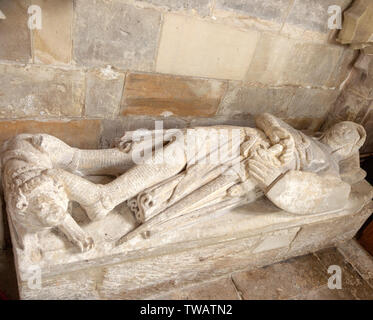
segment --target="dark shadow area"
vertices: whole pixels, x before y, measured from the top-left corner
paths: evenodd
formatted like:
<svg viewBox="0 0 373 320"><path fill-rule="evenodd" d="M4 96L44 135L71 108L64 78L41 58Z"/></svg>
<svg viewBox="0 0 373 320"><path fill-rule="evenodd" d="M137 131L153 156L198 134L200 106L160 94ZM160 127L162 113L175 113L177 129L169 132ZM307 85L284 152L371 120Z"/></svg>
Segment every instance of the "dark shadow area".
<svg viewBox="0 0 373 320"><path fill-rule="evenodd" d="M363 225L358 232L356 237L360 244L373 256L373 214L372 214ZM373 157L371 154L369 157L363 158L361 160L361 168L367 172L367 175L366 179L369 183L373 185Z"/></svg>

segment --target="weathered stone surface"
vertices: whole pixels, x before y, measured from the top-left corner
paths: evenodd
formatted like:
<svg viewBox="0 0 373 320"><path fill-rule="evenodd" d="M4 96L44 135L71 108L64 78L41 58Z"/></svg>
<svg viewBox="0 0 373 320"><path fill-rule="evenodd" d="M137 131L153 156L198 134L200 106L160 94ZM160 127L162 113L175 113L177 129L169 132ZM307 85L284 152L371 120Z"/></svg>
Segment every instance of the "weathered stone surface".
<svg viewBox="0 0 373 320"><path fill-rule="evenodd" d="M231 10L238 13L242 15L248 15L254 18L258 18L268 20L273 20L277 22L283 22L289 7L290 1L288 0L249 0L217 0L215 4L215 9Z"/></svg>
<svg viewBox="0 0 373 320"><path fill-rule="evenodd" d="M0 144L6 140L20 133L46 133L51 134L63 140L70 145L75 147L92 149L98 147L99 136L101 131L100 122L97 120L84 120L62 121L50 121L46 122L29 120L18 120L16 121L0 121Z"/></svg>
<svg viewBox="0 0 373 320"><path fill-rule="evenodd" d="M219 107L219 114L227 115L244 114L258 114L264 112L269 112L281 118L292 116L291 112L288 108L294 94L295 88L287 87L277 88L273 88L245 85L241 85L240 83L230 82L229 87Z"/></svg>
<svg viewBox="0 0 373 320"><path fill-rule="evenodd" d="M355 61L358 54L357 51L351 49L347 49L345 50L344 50L338 62L336 67L330 76L325 85L329 87L339 87L344 84L346 80L349 76L352 70L354 61Z"/></svg>
<svg viewBox="0 0 373 320"><path fill-rule="evenodd" d="M197 79L155 74L143 74L129 73L126 78L123 94L122 105L123 113L126 115L136 114L141 115L158 115L168 116L172 115L179 116L210 116L215 114L226 87L226 83L218 80Z"/></svg>
<svg viewBox="0 0 373 320"><path fill-rule="evenodd" d="M86 90L85 113L87 116L98 117L112 118L118 115L123 90L125 74L124 73L118 72L108 67L104 68L88 71L86 75Z"/></svg>
<svg viewBox="0 0 373 320"><path fill-rule="evenodd" d="M152 4L156 6L164 7L170 10L175 11L186 11L197 12L200 16L205 16L209 15L210 11L210 0L140 0L143 2Z"/></svg>
<svg viewBox="0 0 373 320"><path fill-rule="evenodd" d="M50 135L20 135L3 145L1 156L5 194L18 276L22 297L65 298L70 288L78 298L115 298L120 299L152 296L161 290L173 288L229 273L236 270L261 266L340 242L351 238L371 212L372 187L364 180L364 174L353 175L360 168L357 154L365 139L365 130L360 126L350 122L335 125L323 134L318 141L294 131L277 118L269 114L262 114L256 117L256 128L210 127L205 141L201 131L166 131L164 137L149 148L154 154L156 163L136 158L136 154L145 152L143 143L130 133L124 135L114 148L103 150L83 150L72 147ZM226 160L226 144L220 145L219 133L235 133L239 135L230 140L238 157L243 159L239 170ZM187 135L194 135L200 159L196 165L190 166L187 150L180 150ZM44 287L31 291L27 286L30 265L42 269ZM209 165L207 155L201 155L206 145L223 156L223 164ZM285 151L282 158L270 158L269 153ZM157 138L159 131L147 132ZM276 172L270 174L259 165ZM343 159L351 164L338 165ZM233 166L229 174L225 171L227 167ZM83 278L77 276L88 269ZM70 205L70 200L80 206ZM166 140L166 147L159 150Z"/></svg>
<svg viewBox="0 0 373 320"><path fill-rule="evenodd" d="M318 288L311 290L300 295L295 297L292 297L291 300L355 300L356 298L348 290L343 288L341 289L331 289L326 285L325 285Z"/></svg>
<svg viewBox="0 0 373 320"><path fill-rule="evenodd" d="M335 247L331 249L327 249L317 252L316 255L324 266L326 272L331 265L336 265L340 267L342 271L342 288L348 290L356 299L363 300L371 300L373 296L373 289L368 284L356 271L344 258L341 254Z"/></svg>
<svg viewBox="0 0 373 320"><path fill-rule="evenodd" d="M333 104L341 92L339 90L327 89L319 89L297 88L293 97L288 107L287 113L290 117L295 118L308 118L306 117L315 118L324 118L330 110Z"/></svg>
<svg viewBox="0 0 373 320"><path fill-rule="evenodd" d="M327 283L327 274L321 271L322 268L318 260L312 255L308 255L273 265L261 269L233 274L232 278L238 289L241 293L244 299L288 299L292 297L306 292Z"/></svg>
<svg viewBox="0 0 373 320"><path fill-rule="evenodd" d="M285 84L319 86L325 85L336 66L343 49L337 46L331 46L309 43L304 43L299 41L277 36L267 34L263 34L257 46L249 68L246 75L246 81L280 85Z"/></svg>
<svg viewBox="0 0 373 320"><path fill-rule="evenodd" d="M277 116L285 119L292 118L296 119L313 118L324 118L331 106L336 99L340 92L339 90L314 89L308 88L280 87L263 87L237 84L230 82L228 90L219 108L219 114L231 115L238 114L259 114L264 111L269 112Z"/></svg>
<svg viewBox="0 0 373 320"><path fill-rule="evenodd" d="M175 74L206 77L222 79L231 79L240 80L244 78L247 69L256 46L259 34L257 31L242 31L232 27L204 21L191 17L182 16L171 14L166 14L161 37L156 65L156 72Z"/></svg>
<svg viewBox="0 0 373 320"><path fill-rule="evenodd" d="M39 118L62 116L81 116L84 101L84 75L81 71L67 70L38 66L0 65L0 118L41 117Z"/></svg>
<svg viewBox="0 0 373 320"><path fill-rule="evenodd" d="M367 0L356 0L353 4L349 9L344 12L344 18L342 30L340 32L337 40L343 44L351 44L354 49L358 49L367 48L369 53L373 45L373 27L371 22L373 18L373 5L371 1Z"/></svg>
<svg viewBox="0 0 373 320"><path fill-rule="evenodd" d="M154 61L157 44L160 25L160 13L152 9L140 9L117 0L109 2L101 0L97 0L88 2L79 0L75 6L75 21L73 41L74 48L73 49L75 61L79 64L88 65L103 65L108 64L121 67L127 69L143 71L152 71L154 65Z"/></svg>
<svg viewBox="0 0 373 320"><path fill-rule="evenodd" d="M42 11L42 30L33 29L33 55L35 63L56 64L62 63L65 64L69 64L71 60L72 42L71 33L73 17L73 0L54 0L50 1L44 0L31 0L33 4L38 5Z"/></svg>
<svg viewBox="0 0 373 320"><path fill-rule="evenodd" d="M297 26L303 29L316 31L322 33L326 33L330 31L328 28L328 19L330 15L328 12L328 7L332 5L336 5L341 7L342 11L351 3L351 0L295 0L290 12L286 20L286 24Z"/></svg>
<svg viewBox="0 0 373 320"><path fill-rule="evenodd" d="M155 296L154 299L165 300L238 300L239 297L233 284L231 278L224 278L222 279L203 283L196 286L186 287L169 293L165 295L159 296Z"/></svg>
<svg viewBox="0 0 373 320"><path fill-rule="evenodd" d="M0 59L23 62L28 62L31 58L31 50L30 31L27 25L28 16L27 13L27 9L30 4L30 0L13 0L15 1L2 0L0 3L0 9L7 19L0 19L0 32L1 36L0 47Z"/></svg>
<svg viewBox="0 0 373 320"><path fill-rule="evenodd" d="M342 243L338 246L338 250L344 257L346 261L350 263L359 274L364 280L371 284L373 289L373 257L354 239Z"/></svg>
<svg viewBox="0 0 373 320"><path fill-rule="evenodd" d="M216 245L199 247L191 250L177 252L171 249L170 254L164 255L164 249L160 252L152 250L148 252L142 250L142 254L148 255L147 259L135 260L133 255L128 256L128 262L105 266L89 269L85 269L89 264L81 265L82 271L63 272L51 277L45 274L41 290L29 290L26 283L20 283L22 298L39 298L44 299L61 298L68 299L71 295L71 290L74 290L74 297L81 299L93 298L130 299L136 299L153 297L163 291L179 288L186 285L208 280L235 271L248 268L250 270L262 266L271 264L294 256L309 253L308 248L314 239L302 240L298 244L303 246L303 250L289 253L288 246L255 254L251 253L259 239L255 237L219 243L215 241ZM316 279L319 283L323 281L323 274L316 270L311 275L298 268L305 264L300 263L297 269L289 266L289 270L296 274L304 288L312 287L311 282ZM314 237L319 239L316 248L323 248L323 240L326 236L325 229L314 232ZM278 291L272 286L274 295L284 295L285 291ZM333 228L335 221L331 221L327 224L327 228ZM302 292L301 288L295 286L295 295ZM113 263L119 263L118 257L112 259ZM137 257L141 252L137 250ZM266 233L262 239L266 239ZM178 250L182 249L178 244ZM287 282L281 284L287 286Z"/></svg>
<svg viewBox="0 0 373 320"><path fill-rule="evenodd" d="M309 252L314 252L323 245L325 247L332 247L339 243L350 239L354 236L365 221L369 217L371 210L370 208L366 208L351 216L350 218L343 217L338 219L332 219L327 223L317 223L302 227L291 247L290 254L296 254L305 250ZM316 235L321 233L325 235L321 238Z"/></svg>

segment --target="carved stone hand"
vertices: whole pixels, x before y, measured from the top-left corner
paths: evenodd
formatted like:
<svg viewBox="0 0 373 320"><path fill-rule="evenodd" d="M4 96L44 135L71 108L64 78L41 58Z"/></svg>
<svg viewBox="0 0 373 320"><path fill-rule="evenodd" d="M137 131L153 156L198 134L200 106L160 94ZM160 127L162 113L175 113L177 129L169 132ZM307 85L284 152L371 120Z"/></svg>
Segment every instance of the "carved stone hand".
<svg viewBox="0 0 373 320"><path fill-rule="evenodd" d="M293 158L295 143L293 138L289 132L285 129L281 127L275 127L268 131L268 136L270 140L273 144L279 144L283 147L283 151L282 152L279 156L279 158L283 165L285 165L289 163Z"/></svg>

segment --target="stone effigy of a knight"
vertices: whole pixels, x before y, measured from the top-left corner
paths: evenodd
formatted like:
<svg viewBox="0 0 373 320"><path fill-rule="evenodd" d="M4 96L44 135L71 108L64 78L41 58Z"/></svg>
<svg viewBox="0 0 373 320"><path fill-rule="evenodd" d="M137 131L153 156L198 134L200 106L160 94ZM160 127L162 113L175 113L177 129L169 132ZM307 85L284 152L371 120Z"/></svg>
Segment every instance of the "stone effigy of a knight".
<svg viewBox="0 0 373 320"><path fill-rule="evenodd" d="M98 150L83 150L71 147L55 137L44 134L21 134L7 141L2 148L2 173L6 202L12 224L21 244L27 235L36 233L47 228L57 228L83 251L88 250L93 246L93 240L81 229L68 212L68 201L77 201L91 220L102 219L117 205L126 202L140 224L135 229L118 240L117 244L123 243L140 234L149 238L153 227L168 221L189 215L204 215L220 210L224 210L253 201L264 195L277 206L285 211L296 214L315 214L343 209L349 197L352 184L364 178L364 172L360 169L358 152L365 140L366 135L362 126L348 121L339 123L316 137L307 135L291 127L281 120L269 114L262 114L256 117L256 127L215 126L194 128L127 132L120 140L115 148ZM115 176L108 184L95 184L83 176L104 174Z"/></svg>

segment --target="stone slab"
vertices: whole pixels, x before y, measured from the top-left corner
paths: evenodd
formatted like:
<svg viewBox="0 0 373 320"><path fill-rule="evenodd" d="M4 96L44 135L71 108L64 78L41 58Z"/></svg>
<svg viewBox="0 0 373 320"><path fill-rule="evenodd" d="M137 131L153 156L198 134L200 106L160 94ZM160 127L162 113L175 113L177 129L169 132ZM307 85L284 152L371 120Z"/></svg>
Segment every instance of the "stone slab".
<svg viewBox="0 0 373 320"><path fill-rule="evenodd" d="M32 117L45 118L69 116L81 116L84 104L84 72L77 70L67 70L50 67L33 65L23 66L22 65L0 65L0 118L28 118Z"/></svg>
<svg viewBox="0 0 373 320"><path fill-rule="evenodd" d="M257 82L265 84L278 85L289 85L312 86L320 87L325 85L335 68L343 51L343 47L305 42L295 40L280 36L276 36L269 33L263 33L260 38L246 75L245 80L249 82Z"/></svg>
<svg viewBox="0 0 373 320"><path fill-rule="evenodd" d="M345 289L353 295L355 299L360 300L371 300L373 296L373 289L358 273L349 262L344 259L343 255L339 252L337 248L332 248L330 249L326 249L316 253L316 255L324 266L324 269L327 270L330 265L335 265L341 267L342 281L342 289Z"/></svg>
<svg viewBox="0 0 373 320"><path fill-rule="evenodd" d="M69 0L54 0L50 1L44 0L31 0L32 4L40 7L42 11L42 28L33 30L33 52L34 62L38 63L53 64L68 64L71 62L72 42L71 34L73 19L73 1Z"/></svg>
<svg viewBox="0 0 373 320"><path fill-rule="evenodd" d="M321 286L327 283L327 273L322 272L322 266L316 257L312 254L289 260L256 270L234 273L232 278L238 289L241 293L244 300L249 300L265 299L278 300L287 299Z"/></svg>
<svg viewBox="0 0 373 320"><path fill-rule="evenodd" d="M264 199L232 210L214 213L205 217L181 218L172 229L167 228L167 223L153 230L152 235L149 239L135 238L120 246L115 246L115 241L122 235L134 227L135 220L124 205L116 209L103 221L88 223L84 212L76 206L74 210L74 219L94 238L96 246L93 250L80 254L67 240L53 232L47 232L38 238L42 256L36 252L24 255L13 241L21 297L25 299L66 299L70 298L85 299L134 299L150 297L165 291L179 288L182 286L223 276L234 271L259 267L324 248L352 238L371 212L372 187L364 181L354 186L347 208L341 211L307 216L300 216L283 212ZM42 285L40 289L30 289L28 285L30 266L41 267Z"/></svg>
<svg viewBox="0 0 373 320"><path fill-rule="evenodd" d="M204 21L194 17L183 16L174 14L166 14L164 20L156 65L156 71L162 73L222 79L227 79L242 80L248 68L256 46L259 36L259 32L252 30L242 31L232 27L220 24Z"/></svg>
<svg viewBox="0 0 373 320"><path fill-rule="evenodd" d="M86 89L85 112L85 116L106 118L108 119L117 117L119 115L120 105L124 84L125 74L117 71L108 66L107 68L96 69L88 71L86 75Z"/></svg>
<svg viewBox="0 0 373 320"><path fill-rule="evenodd" d="M1 36L0 47L0 59L27 63L31 58L31 48L30 31L27 25L28 16L27 9L30 4L30 0L15 0L13 1L0 1L0 10L5 15L6 19L0 19L0 32Z"/></svg>
<svg viewBox="0 0 373 320"><path fill-rule="evenodd" d="M159 296L155 296L154 299L159 300L238 300L239 296L235 287L230 277L226 277L221 279L209 282L205 282L200 284L196 286L185 287L181 289L173 291L163 295Z"/></svg>
<svg viewBox="0 0 373 320"><path fill-rule="evenodd" d="M219 108L219 114L225 115L246 114L256 115L263 112L264 110L277 116L282 118L291 116L292 114L288 112L288 106L294 95L295 88L287 87L289 88L272 88L261 86L257 86L243 85L239 82L231 82Z"/></svg>
<svg viewBox="0 0 373 320"><path fill-rule="evenodd" d="M73 49L74 59L78 64L91 66L94 65L103 66L108 64L125 69L129 69L139 71L153 71L154 63L158 40L161 18L160 12L152 9L141 9L117 0L109 1L100 0L88 1L80 0L75 2L75 21L73 33Z"/></svg>
<svg viewBox="0 0 373 320"><path fill-rule="evenodd" d="M124 115L141 115L164 116L211 116L216 113L218 106L226 88L226 83L222 81L211 79L200 79L185 77L156 74L147 74L131 73L127 75L123 93L122 108Z"/></svg>

